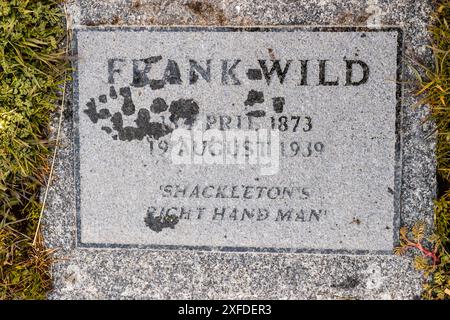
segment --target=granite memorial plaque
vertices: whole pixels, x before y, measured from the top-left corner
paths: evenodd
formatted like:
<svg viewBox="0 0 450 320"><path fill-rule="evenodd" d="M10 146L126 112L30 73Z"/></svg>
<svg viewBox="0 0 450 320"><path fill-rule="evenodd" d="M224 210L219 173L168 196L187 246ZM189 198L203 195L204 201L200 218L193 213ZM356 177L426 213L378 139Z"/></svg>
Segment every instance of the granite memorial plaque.
<svg viewBox="0 0 450 320"><path fill-rule="evenodd" d="M429 1L401 0L365 1L309 0L289 1L269 0L187 0L71 0L67 2L68 24L75 30L72 45L74 81L68 84L57 155L42 222L45 245L55 251L52 272L54 287L49 299L416 299L422 293L423 275L414 269L413 257L392 255L400 226L410 228L420 219L432 228L436 181L434 124L426 120L430 111L408 87L416 77L404 61L409 57L431 67L433 58L428 31L434 7ZM56 112L53 122L58 125L60 117Z"/></svg>
<svg viewBox="0 0 450 320"><path fill-rule="evenodd" d="M402 34L399 28L323 28L155 27L151 28L84 28L76 31L77 75L75 90L75 161L78 247L106 247L254 251L348 253L391 253L398 235L401 170L400 151L400 93L399 77Z"/></svg>

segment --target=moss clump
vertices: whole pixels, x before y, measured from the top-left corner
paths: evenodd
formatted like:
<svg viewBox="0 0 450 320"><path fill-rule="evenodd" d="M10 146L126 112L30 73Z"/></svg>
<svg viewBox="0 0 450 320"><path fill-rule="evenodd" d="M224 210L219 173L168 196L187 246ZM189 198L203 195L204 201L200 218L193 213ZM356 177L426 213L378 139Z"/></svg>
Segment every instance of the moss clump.
<svg viewBox="0 0 450 320"><path fill-rule="evenodd" d="M48 268L50 261L49 251L42 247L40 240L33 247L33 240L41 207L38 200L40 188L45 182L45 178L48 173L47 159L51 148L48 141L50 115L58 101L58 94L67 66L64 60L66 54L59 46L65 35L62 13L57 1L45 0L0 0L0 299L43 299L51 284Z"/></svg>

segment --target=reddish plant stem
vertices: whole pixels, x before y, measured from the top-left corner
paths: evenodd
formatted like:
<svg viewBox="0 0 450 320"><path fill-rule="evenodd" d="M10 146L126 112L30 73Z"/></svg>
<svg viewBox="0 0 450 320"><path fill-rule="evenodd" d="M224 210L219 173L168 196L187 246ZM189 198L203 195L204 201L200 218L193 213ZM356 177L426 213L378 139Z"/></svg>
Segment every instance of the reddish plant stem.
<svg viewBox="0 0 450 320"><path fill-rule="evenodd" d="M432 259L433 261L433 265L435 265L439 263L439 258L436 254L436 252L431 252L433 251L428 250L422 246L420 242L416 243L410 242L410 246L414 247L421 251L424 255Z"/></svg>

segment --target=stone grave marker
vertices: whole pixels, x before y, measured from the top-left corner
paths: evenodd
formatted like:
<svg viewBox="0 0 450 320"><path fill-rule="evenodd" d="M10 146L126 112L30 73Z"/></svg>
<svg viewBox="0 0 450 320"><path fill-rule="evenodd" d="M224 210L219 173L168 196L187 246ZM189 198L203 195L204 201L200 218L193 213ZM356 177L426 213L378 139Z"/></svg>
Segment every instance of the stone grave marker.
<svg viewBox="0 0 450 320"><path fill-rule="evenodd" d="M393 256L393 249L398 243L398 229L419 218L430 219L434 182L422 181L433 176L432 142L424 140L428 128L419 128L421 114L409 108L414 99L400 83L410 76L403 63L405 52L419 39L425 43L423 30L412 32L405 13L389 2L385 12L390 22L400 13L402 24L385 24L369 19L365 25L335 25L344 9L336 9L331 20L321 17L301 17L304 25L277 26L283 19L280 12L267 24L257 8L250 9L244 0L230 7L248 12L254 23L244 23L231 12L223 9L219 15L230 22L211 26L177 26L177 17L168 25L138 23L124 13L133 11L123 1L99 2L104 11L87 1L75 1L70 7L74 22L74 78L72 102L63 140L68 145L60 150L57 175L45 221L45 233L49 245L60 250L58 255L68 258L55 264L55 298L242 298L412 298L420 293L420 275L411 270L410 259ZM121 26L102 23L117 13ZM138 15L145 19L154 12L144 6ZM323 26L308 25L308 19L321 21ZM217 8L218 4L205 2L203 9ZM410 156L417 149L422 150L421 156ZM97 24L85 19L100 19Z"/></svg>
<svg viewBox="0 0 450 320"><path fill-rule="evenodd" d="M400 88L397 84L402 41L400 29L330 28L316 29L286 27L282 28L195 28L93 29L77 30L76 133L78 245L82 247L135 247L241 251L318 251L391 253L398 233L398 197L401 169L399 136Z"/></svg>

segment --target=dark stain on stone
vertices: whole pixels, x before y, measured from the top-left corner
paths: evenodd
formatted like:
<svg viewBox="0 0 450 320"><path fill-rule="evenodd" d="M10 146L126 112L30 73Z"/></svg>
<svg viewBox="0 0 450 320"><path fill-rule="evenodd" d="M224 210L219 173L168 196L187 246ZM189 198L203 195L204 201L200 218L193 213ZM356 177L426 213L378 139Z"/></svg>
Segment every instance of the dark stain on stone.
<svg viewBox="0 0 450 320"><path fill-rule="evenodd" d="M272 97L273 107L274 111L277 113L282 113L283 111L284 106L285 102L285 98L283 97L274 97L273 99Z"/></svg>
<svg viewBox="0 0 450 320"><path fill-rule="evenodd" d="M387 189L390 194L394 195L394 192L392 188L388 187L388 189Z"/></svg>
<svg viewBox="0 0 450 320"><path fill-rule="evenodd" d="M121 109L124 115L131 115L135 113L135 106L132 100L131 93L131 89L128 87L122 87L124 88L120 88L119 92L120 94L124 99L123 104Z"/></svg>
<svg viewBox="0 0 450 320"><path fill-rule="evenodd" d="M159 97L154 99L149 109L145 108L140 108L134 121L137 126L124 126L124 122L123 117L131 116L136 113L136 108L132 99L132 93L130 87L121 87L119 93L123 98L123 104L120 111L111 115L109 109L104 108L97 111L96 100L92 98L86 103L87 109L83 110L88 116L93 123L97 123L99 119L110 119L112 126L102 126L101 129L110 135L114 130L116 134L111 136L114 140L129 141L137 140L141 141L146 137L152 139L158 139L173 132L173 127L160 122L151 122L151 114L159 114L169 109L170 115L169 119L178 128L178 120L182 119L185 125L192 125L195 121L199 112L199 107L196 101L192 99L179 99L172 102L169 107L165 100ZM110 96L117 96L116 90L112 85L110 88ZM107 100L106 95L100 95L98 100Z"/></svg>
<svg viewBox="0 0 450 320"><path fill-rule="evenodd" d="M223 10L215 7L212 4L201 1L193 1L186 4L186 7L194 13L203 19L207 21L217 20L218 24L224 25L227 20Z"/></svg>
<svg viewBox="0 0 450 320"><path fill-rule="evenodd" d="M136 129L138 128L132 127L123 127L123 121L121 112L117 112L112 116L111 121L113 125L113 129L118 132L118 138L122 141L131 141L135 139L138 139Z"/></svg>
<svg viewBox="0 0 450 320"><path fill-rule="evenodd" d="M149 122L147 126L146 125L146 130L147 134L149 137L157 140L173 131L173 129L164 124L156 122Z"/></svg>
<svg viewBox="0 0 450 320"><path fill-rule="evenodd" d="M246 74L249 80L261 80L262 78L262 73L260 69L248 69L248 70Z"/></svg>
<svg viewBox="0 0 450 320"><path fill-rule="evenodd" d="M174 130L166 125L162 123L156 122L150 122L150 112L146 109L141 109L138 111L138 115L135 121L137 127L132 127L130 126L124 127L123 124L122 114L119 112L115 113L111 119L111 121L113 124L113 129L118 132L118 136L119 140L124 141L142 140L146 135L154 139L158 139L172 132Z"/></svg>
<svg viewBox="0 0 450 320"><path fill-rule="evenodd" d="M212 5L208 4L205 4L199 1L194 1L186 4L187 7L194 13L202 16L206 15L206 10L211 10L213 9Z"/></svg>
<svg viewBox="0 0 450 320"><path fill-rule="evenodd" d="M160 232L165 228L167 228L174 229L175 225L179 222L179 218L177 216L173 215L159 216L155 217L151 212L148 212L146 217L144 220L147 227L156 232Z"/></svg>
<svg viewBox="0 0 450 320"><path fill-rule="evenodd" d="M197 103L192 99L181 99L173 101L170 105L169 111L171 114L169 118L171 122L176 123L178 119L185 119L184 124L188 125L192 125L196 119L199 112L199 108Z"/></svg>
<svg viewBox="0 0 450 320"><path fill-rule="evenodd" d="M158 139L172 132L174 130L163 123L155 122L150 122L150 112L146 109L140 109L138 113L138 117L135 121L139 129L144 131L149 137L154 139Z"/></svg>
<svg viewBox="0 0 450 320"><path fill-rule="evenodd" d="M262 91L250 90L248 93L247 99L244 103L245 106L252 106L257 103L263 103L264 101L264 95Z"/></svg>
<svg viewBox="0 0 450 320"><path fill-rule="evenodd" d="M104 95L100 95L99 98L98 98L101 103L105 103L107 102L107 98L106 95L102 94Z"/></svg>
<svg viewBox="0 0 450 320"><path fill-rule="evenodd" d="M168 109L168 105L167 104L163 98L158 98L154 99L151 106L150 105L150 110L155 113L160 113L165 111Z"/></svg>
<svg viewBox="0 0 450 320"><path fill-rule="evenodd" d="M272 48L268 48L268 51L270 59L274 60L276 59L274 53L273 49Z"/></svg>
<svg viewBox="0 0 450 320"><path fill-rule="evenodd" d="M106 119L110 117L111 115L108 109L101 109L98 113L95 101L92 97L88 103L86 103L87 109L83 110L84 113L88 115L89 119L94 123L97 123L98 119Z"/></svg>
<svg viewBox="0 0 450 320"><path fill-rule="evenodd" d="M356 21L357 23L362 24L366 23L368 19L371 15L371 14L365 12L361 12L357 18Z"/></svg>
<svg viewBox="0 0 450 320"><path fill-rule="evenodd" d="M361 33L361 38L365 38L366 36L366 34L364 32L362 35Z"/></svg>
<svg viewBox="0 0 450 320"><path fill-rule="evenodd" d="M347 289L352 289L356 287L360 284L360 280L358 278L350 276L347 276L344 281L341 282L337 284L332 284L331 287L336 288Z"/></svg>
<svg viewBox="0 0 450 320"><path fill-rule="evenodd" d="M262 110L254 110L256 111L247 112L246 115L250 117L250 116L253 117L264 117L266 114L266 112Z"/></svg>
<svg viewBox="0 0 450 320"><path fill-rule="evenodd" d="M83 110L84 113L88 115L89 119L94 123L97 123L98 119L98 114L96 108L95 101L92 97L88 103L86 103L87 109Z"/></svg>
<svg viewBox="0 0 450 320"><path fill-rule="evenodd" d="M102 130L109 134L113 131L112 130L110 127L102 126L101 129Z"/></svg>
<svg viewBox="0 0 450 320"><path fill-rule="evenodd" d="M108 109L102 108L104 109L99 110L99 118L102 119L106 119L110 117L111 115Z"/></svg>
<svg viewBox="0 0 450 320"><path fill-rule="evenodd" d="M98 21L92 20L83 20L82 23L83 24L87 26L96 26L104 24L107 24L107 21L105 20L96 20Z"/></svg>
<svg viewBox="0 0 450 320"><path fill-rule="evenodd" d="M366 24L366 23L368 19L371 15L363 10L352 10L350 11L346 11L341 14L336 18L338 23L338 24L347 25L357 25Z"/></svg>
<svg viewBox="0 0 450 320"><path fill-rule="evenodd" d="M82 24L88 26L110 25L116 25L120 23L121 21L118 15L113 15L109 20L108 18L100 19L92 20L94 19L82 19Z"/></svg>
<svg viewBox="0 0 450 320"><path fill-rule="evenodd" d="M139 1L141 0L135 0L134 2L133 0L130 6L133 11L133 9L135 10L139 9L142 5L143 4Z"/></svg>
<svg viewBox="0 0 450 320"><path fill-rule="evenodd" d="M115 15L111 21L111 24L114 25L119 24L120 20L119 16Z"/></svg>
<svg viewBox="0 0 450 320"><path fill-rule="evenodd" d="M114 87L115 86L110 86L110 90L109 95L112 99L117 99L117 93Z"/></svg>

